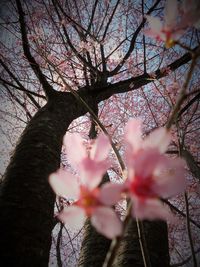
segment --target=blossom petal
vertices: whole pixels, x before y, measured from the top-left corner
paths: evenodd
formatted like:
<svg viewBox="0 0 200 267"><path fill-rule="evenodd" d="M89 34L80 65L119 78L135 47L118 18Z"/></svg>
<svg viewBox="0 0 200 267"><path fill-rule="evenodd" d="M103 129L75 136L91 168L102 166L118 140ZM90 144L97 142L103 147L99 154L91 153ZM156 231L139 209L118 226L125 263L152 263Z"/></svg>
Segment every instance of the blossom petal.
<svg viewBox="0 0 200 267"><path fill-rule="evenodd" d="M157 199L154 199L150 198L143 200L145 199L134 198L133 200L134 204L133 206L132 213L133 217L137 217L137 218L142 220L145 219L152 220L156 219L169 220L173 220L173 216L170 212L162 203L162 202Z"/></svg>
<svg viewBox="0 0 200 267"><path fill-rule="evenodd" d="M139 119L132 119L130 120L129 120L126 126L125 131L125 140L131 147L131 148L135 154L139 149L140 149L142 144L142 140L141 136L142 134L141 127L142 121Z"/></svg>
<svg viewBox="0 0 200 267"><path fill-rule="evenodd" d="M52 188L56 194L60 196L64 196L68 198L77 199L79 195L79 188L77 180L75 176L65 170L59 169L54 173L52 173L49 177L49 182Z"/></svg>
<svg viewBox="0 0 200 267"><path fill-rule="evenodd" d="M162 198L174 196L184 191L186 187L185 170L184 168L185 164L184 160L178 158L176 159L168 159L168 160L165 165L161 166L161 168L157 170L156 176L155 183L152 184L152 190L160 196L164 197Z"/></svg>
<svg viewBox="0 0 200 267"><path fill-rule="evenodd" d="M143 142L143 147L146 148L156 148L162 153L163 153L167 150L168 146L169 145L171 140L171 136L169 132L167 129L162 127L162 128L157 129L155 130L151 133L146 138Z"/></svg>
<svg viewBox="0 0 200 267"><path fill-rule="evenodd" d="M116 236L120 236L122 232L122 224L120 220L117 216L113 209L106 207L100 207L96 208L91 218L91 222L98 232L110 239L112 239L116 237Z"/></svg>
<svg viewBox="0 0 200 267"><path fill-rule="evenodd" d="M96 139L94 144L91 149L90 154L91 159L94 159L96 161L101 161L106 160L106 159L108 155L109 150L111 147L108 137L105 134L101 133L100 133L97 139Z"/></svg>
<svg viewBox="0 0 200 267"><path fill-rule="evenodd" d="M99 185L100 181L101 182L103 174L105 173L109 166L108 162L106 161L97 162L89 158L85 158L79 165L81 182L87 186L88 188L92 189Z"/></svg>
<svg viewBox="0 0 200 267"><path fill-rule="evenodd" d="M166 1L165 10L165 25L168 27L173 28L175 26L178 13L178 5L177 1L172 0L168 0Z"/></svg>
<svg viewBox="0 0 200 267"><path fill-rule="evenodd" d="M81 208L73 205L63 209L65 210L63 210L58 216L59 220L61 220L67 226L70 228L75 229L79 229L84 226L83 225L86 218L85 211Z"/></svg>
<svg viewBox="0 0 200 267"><path fill-rule="evenodd" d="M146 18L149 23L149 25L152 31L159 35L162 29L162 25L161 21L157 18L149 15L146 15Z"/></svg>
<svg viewBox="0 0 200 267"><path fill-rule="evenodd" d="M70 134L72 133L67 133L64 138L63 143L65 145L67 152L67 154L71 164L73 164L74 167L77 167L79 163L83 158L87 157L87 154L86 149L83 143L83 140L80 134L76 133Z"/></svg>
<svg viewBox="0 0 200 267"><path fill-rule="evenodd" d="M164 155L160 154L158 150L156 149L149 149L147 150L142 150L138 152L132 163L133 164L133 168L135 171L135 176L142 178L144 178L151 177L153 174L155 169L161 164L163 165L166 161L167 159Z"/></svg>
<svg viewBox="0 0 200 267"><path fill-rule="evenodd" d="M166 37L164 33L162 32L158 32L160 33L153 31L155 30L149 29L144 29L143 32L146 36L151 38L155 39L160 42L161 41L165 41L166 39Z"/></svg>
<svg viewBox="0 0 200 267"><path fill-rule="evenodd" d="M100 189L100 192L99 199L103 204L108 205L115 205L121 198L121 194L123 191L125 187L124 184L118 184L109 182L104 184L103 184Z"/></svg>

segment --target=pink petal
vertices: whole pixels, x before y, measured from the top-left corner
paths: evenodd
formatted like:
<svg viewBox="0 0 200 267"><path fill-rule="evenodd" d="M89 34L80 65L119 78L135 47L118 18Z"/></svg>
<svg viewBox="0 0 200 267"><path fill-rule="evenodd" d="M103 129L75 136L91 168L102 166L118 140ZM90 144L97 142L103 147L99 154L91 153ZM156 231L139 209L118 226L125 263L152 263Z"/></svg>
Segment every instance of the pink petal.
<svg viewBox="0 0 200 267"><path fill-rule="evenodd" d="M163 155L159 153L157 149L149 149L147 150L143 150L139 151L132 164L133 164L133 168L135 171L135 176L142 178L145 178L150 177L153 175L154 171L160 164L164 164L165 160L166 162L166 157Z"/></svg>
<svg viewBox="0 0 200 267"><path fill-rule="evenodd" d="M163 153L167 150L168 146L169 145L171 140L171 136L169 132L169 131L166 130L166 128L159 128L155 130L150 134L150 135L146 137L143 143L143 147L146 148L156 148L162 153Z"/></svg>
<svg viewBox="0 0 200 267"><path fill-rule="evenodd" d="M144 29L143 33L148 37L155 39L158 41L165 40L165 36L164 38L163 35L164 34L160 33L159 34L154 31L150 29Z"/></svg>
<svg viewBox="0 0 200 267"><path fill-rule="evenodd" d="M129 149L132 149L134 153L138 151L141 148L142 142L141 134L142 136L141 127L142 121L139 119L132 119L130 120L129 120L125 128L125 141L132 147Z"/></svg>
<svg viewBox="0 0 200 267"><path fill-rule="evenodd" d="M101 162L97 162L89 158L85 158L79 165L80 174L81 182L87 186L88 188L92 189L98 186L102 179L103 174L105 173L109 166L108 162L104 161Z"/></svg>
<svg viewBox="0 0 200 267"><path fill-rule="evenodd" d="M160 20L158 18L147 15L146 14L146 18L149 23L149 25L151 29L155 34L159 34L162 30L162 24Z"/></svg>
<svg viewBox="0 0 200 267"><path fill-rule="evenodd" d="M59 169L54 173L52 173L49 177L49 182L52 188L56 194L60 196L64 196L68 198L77 199L79 195L79 188L77 180L75 176L65 170Z"/></svg>
<svg viewBox="0 0 200 267"><path fill-rule="evenodd" d="M99 199L101 202L102 203L106 205L114 205L121 199L121 195L125 187L124 188L124 184L119 184L108 182L101 186L100 191Z"/></svg>
<svg viewBox="0 0 200 267"><path fill-rule="evenodd" d="M184 165L185 167L185 163L183 159L178 158L176 159L168 159L165 165L161 166L161 168L157 170L157 173L155 173L156 177L155 178L155 182L152 186L152 190L164 198L174 196L184 191L186 187L185 170Z"/></svg>
<svg viewBox="0 0 200 267"><path fill-rule="evenodd" d="M98 209L97 207L91 218L91 222L94 227L95 227L97 231L106 237L110 239L112 239L116 237L116 236L120 236L122 232L122 224L120 220L117 216L115 212L111 208L105 207L99 207Z"/></svg>
<svg viewBox="0 0 200 267"><path fill-rule="evenodd" d="M160 201L157 199L153 199L151 198L147 199L143 200L145 199L134 198L133 201L134 202L133 205L132 213L133 217L137 217L137 218L142 220L145 219L152 220L157 219L168 220L172 220L173 216L167 208L165 208L161 201Z"/></svg>
<svg viewBox="0 0 200 267"><path fill-rule="evenodd" d="M135 175L135 168L134 170L135 166L135 163L134 165L132 161L130 161L128 165L127 163L128 169L128 179L124 182L127 184L130 182L128 181L134 179Z"/></svg>
<svg viewBox="0 0 200 267"><path fill-rule="evenodd" d="M64 138L63 143L65 146L67 151L67 155L71 163L72 164L76 167L82 159L88 156L86 150L85 146L84 146L82 137L77 133L72 133L74 134L67 133Z"/></svg>
<svg viewBox="0 0 200 267"><path fill-rule="evenodd" d="M90 152L91 159L94 159L96 161L101 161L106 160L109 151L111 147L108 137L105 134L101 133L100 133L93 146Z"/></svg>
<svg viewBox="0 0 200 267"><path fill-rule="evenodd" d="M178 5L177 1L172 0L168 0L166 1L165 10L165 24L166 26L172 28L172 30L174 26L175 26L178 13Z"/></svg>
<svg viewBox="0 0 200 267"><path fill-rule="evenodd" d="M75 229L79 229L84 226L83 225L86 218L86 216L84 210L82 208L75 206L72 205L64 209L58 216L59 220L61 220L64 224L70 228Z"/></svg>

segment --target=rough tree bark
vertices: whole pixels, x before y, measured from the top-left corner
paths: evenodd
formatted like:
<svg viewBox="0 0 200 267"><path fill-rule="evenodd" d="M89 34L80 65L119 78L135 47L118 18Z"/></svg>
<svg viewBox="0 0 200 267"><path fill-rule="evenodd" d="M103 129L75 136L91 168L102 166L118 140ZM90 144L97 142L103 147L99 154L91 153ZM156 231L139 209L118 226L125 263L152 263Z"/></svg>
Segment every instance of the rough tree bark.
<svg viewBox="0 0 200 267"><path fill-rule="evenodd" d="M143 225L144 227L143 235L145 236L146 248L148 252L150 267L169 267L170 259L169 254L168 239L168 235L167 224L162 221L157 221L151 222L146 220ZM107 250L109 249L110 241L97 233L88 220L85 224L85 233L84 238L82 244L78 267L101 267L104 261L106 254ZM116 255L115 261L113 262L112 267L143 267L144 265L143 259L140 246L136 221L134 220L130 220L127 230L122 240Z"/></svg>
<svg viewBox="0 0 200 267"><path fill-rule="evenodd" d="M87 220L84 226L84 232L85 230L84 238L82 242L81 251L78 263L78 267L102 267L102 265L106 256L106 254L109 248L111 241L98 233L96 231L92 225L91 224L89 220Z"/></svg>
<svg viewBox="0 0 200 267"><path fill-rule="evenodd" d="M144 221L143 226L144 230L143 235L145 238L146 248L148 253L147 258L149 261L151 267L169 267L169 257L168 238L167 223L160 221L154 221L152 222L148 221ZM131 267L133 266L138 267L143 267L144 264L140 247L136 221L132 219L129 223L128 228L123 239L119 248L117 256L114 262L113 267L124 267L122 266Z"/></svg>
<svg viewBox="0 0 200 267"><path fill-rule="evenodd" d="M48 266L49 254L51 243L51 232L54 225L54 221L53 217L55 196L48 183L48 175L59 168L60 160L60 155L63 136L72 120L80 116L86 112L77 102L71 94L67 93L55 93L47 104L33 118L25 130L11 160L6 172L3 183L1 184L0 199L0 252L1 266L34 266Z"/></svg>

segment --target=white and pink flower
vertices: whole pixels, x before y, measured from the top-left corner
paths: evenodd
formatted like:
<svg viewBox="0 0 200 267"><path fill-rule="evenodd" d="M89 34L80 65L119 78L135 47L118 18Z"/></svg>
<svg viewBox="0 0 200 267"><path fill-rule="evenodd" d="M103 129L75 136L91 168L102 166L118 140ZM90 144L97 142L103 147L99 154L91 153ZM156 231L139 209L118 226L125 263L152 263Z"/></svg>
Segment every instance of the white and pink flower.
<svg viewBox="0 0 200 267"><path fill-rule="evenodd" d="M60 220L70 227L80 227L86 217L90 217L92 225L95 227L98 232L111 239L121 234L122 230L122 226L120 220L111 206L117 203L110 200L109 205L106 205L108 196L105 195L104 190L104 186L98 187L102 179L102 176L109 166L107 158L110 147L108 138L101 133L89 152L83 144L82 138L77 134L66 135L64 139L64 145L66 146L69 158L78 171L80 179L80 181L78 181L77 177L66 171L60 169L56 172L50 175L49 180L50 184L57 195L73 199L75 200L71 206L65 208L58 216Z"/></svg>
<svg viewBox="0 0 200 267"><path fill-rule="evenodd" d="M172 47L174 45L174 41L178 39L182 34L182 31L177 30L176 25L177 22L178 8L177 2L173 0L169 0L166 2L164 18L164 23L161 22L160 19L152 16L146 15L146 18L149 23L150 28L149 30L145 30L145 34L150 37L154 38L158 41L163 41L165 42L165 46L168 48Z"/></svg>
<svg viewBox="0 0 200 267"><path fill-rule="evenodd" d="M178 5L178 1L174 0L167 0L164 11L164 20L163 24L159 18L148 15L146 15L146 18L149 23L150 29L143 31L146 35L155 39L158 41L162 41L165 42L165 46L168 48L172 47L179 39L183 35L185 31L188 27L196 27L198 30L200 27L200 2L195 0L184 0L180 8Z"/></svg>
<svg viewBox="0 0 200 267"><path fill-rule="evenodd" d="M142 124L140 119L133 119L128 122L125 133L125 140L127 144L126 154L128 171L128 177L124 185L123 191L126 192L133 202L133 206L132 215L141 219L170 219L172 214L165 208L159 198L165 198L173 196L181 192L185 189L186 183L184 175L184 162L181 158L174 159L168 158L163 154L166 150L171 140L169 132L164 128L160 128L154 131L147 137L143 141L141 127Z"/></svg>

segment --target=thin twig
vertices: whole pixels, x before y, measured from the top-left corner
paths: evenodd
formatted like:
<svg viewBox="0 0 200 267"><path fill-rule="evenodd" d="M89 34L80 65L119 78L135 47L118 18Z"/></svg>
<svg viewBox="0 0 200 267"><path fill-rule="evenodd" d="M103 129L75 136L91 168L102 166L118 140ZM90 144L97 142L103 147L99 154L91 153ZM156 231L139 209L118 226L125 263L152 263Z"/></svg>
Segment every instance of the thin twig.
<svg viewBox="0 0 200 267"><path fill-rule="evenodd" d="M190 216L189 211L189 205L188 200L187 193L185 190L184 197L185 201L186 215L186 222L188 235L190 247L191 248L191 252L193 261L193 267L197 267L197 262L195 254L194 246L192 238L192 234L190 224L190 219L189 221ZM183 139L181 143L180 140L181 136L179 134L178 143L179 154L180 158L182 156L182 152L184 143L184 141ZM176 123L177 129L179 129L178 122Z"/></svg>
<svg viewBox="0 0 200 267"><path fill-rule="evenodd" d="M199 49L194 53L192 55L192 60L187 76L184 84L180 93L177 101L172 112L171 116L170 116L166 125L166 128L169 130L174 122L175 121L176 121L178 115L178 111L179 111L182 104L185 98L186 91L188 87L190 81L192 77L193 71L195 67L196 63L196 61L200 53Z"/></svg>
<svg viewBox="0 0 200 267"><path fill-rule="evenodd" d="M187 257L185 260L184 260L181 262L172 264L172 265L169 266L171 267L179 267L184 265L189 262L192 258L192 256ZM196 254L200 252L200 248L196 250L195 253Z"/></svg>
<svg viewBox="0 0 200 267"><path fill-rule="evenodd" d="M123 223L123 230L122 235L112 240L109 250L107 253L105 260L102 267L111 267L116 255L118 249L121 241L122 240L127 228L129 222L131 217L132 204L129 200L128 202L128 206L126 215L125 219Z"/></svg>
<svg viewBox="0 0 200 267"><path fill-rule="evenodd" d="M62 231L64 226L61 222L60 224L60 227L57 238L56 247L56 255L58 267L62 267L62 262L60 250L60 246L62 237Z"/></svg>
<svg viewBox="0 0 200 267"><path fill-rule="evenodd" d="M163 199L161 199L163 203L167 204L168 206L179 214L185 218L186 218L186 214L185 214L171 203L167 200ZM189 218L190 222L194 225L200 229L200 224L199 224L193 220L194 219Z"/></svg>
<svg viewBox="0 0 200 267"><path fill-rule="evenodd" d="M142 221L139 221L136 217L136 222L138 234L138 237L141 251L144 265L144 267L151 267L151 264L149 255L146 241L145 236L144 230L144 226Z"/></svg>

